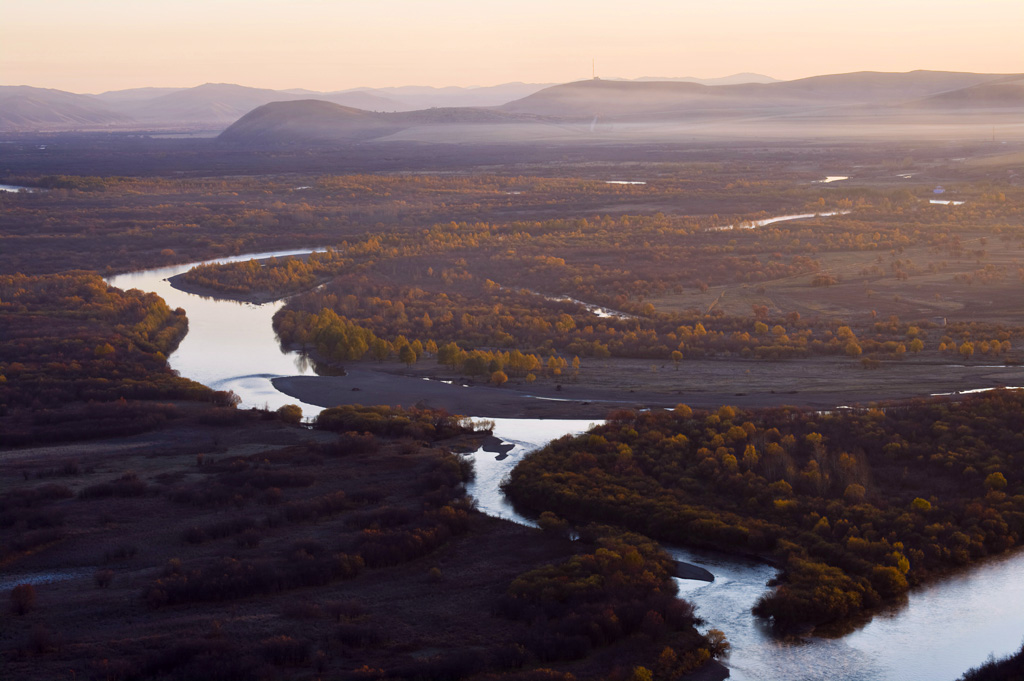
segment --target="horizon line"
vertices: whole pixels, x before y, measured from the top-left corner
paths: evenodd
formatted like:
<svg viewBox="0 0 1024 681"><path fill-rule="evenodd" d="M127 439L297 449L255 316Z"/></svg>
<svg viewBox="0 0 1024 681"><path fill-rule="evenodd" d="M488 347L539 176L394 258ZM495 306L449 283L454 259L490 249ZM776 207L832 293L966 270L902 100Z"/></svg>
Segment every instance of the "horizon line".
<svg viewBox="0 0 1024 681"><path fill-rule="evenodd" d="M89 96L98 96L111 93L147 89L163 89L186 90L209 85L228 85L246 88L281 92L304 90L312 93L327 94L373 90L383 90L407 88L428 88L437 90L451 88L467 90L492 88L508 85L528 85L551 86L590 80L667 82L690 80L719 80L748 75L769 78L774 82L789 82L819 77L845 75L863 73L886 74L906 74L918 72L951 73L967 73L998 76L1024 75L1024 72L1006 72L954 71L942 69L917 68L904 71L861 70L832 73L823 73L791 79L782 79L752 71L744 71L722 76L640 76L633 78L618 76L607 76L585 77L573 80L541 82L530 82L519 80L506 81L490 85L428 85L409 83L403 85L359 86L330 90L319 90L298 86L279 88L254 85L245 85L240 82L208 81L194 85L147 85L108 89L97 92L80 92L53 87L23 83L12 84L0 83L0 87L27 87L57 91Z"/></svg>

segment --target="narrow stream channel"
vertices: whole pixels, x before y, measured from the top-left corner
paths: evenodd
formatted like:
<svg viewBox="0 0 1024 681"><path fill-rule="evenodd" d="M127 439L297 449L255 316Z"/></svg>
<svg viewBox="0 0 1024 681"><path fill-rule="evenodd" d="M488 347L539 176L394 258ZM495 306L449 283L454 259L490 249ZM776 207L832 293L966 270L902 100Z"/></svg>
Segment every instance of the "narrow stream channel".
<svg viewBox="0 0 1024 681"><path fill-rule="evenodd" d="M716 576L713 583L679 580L682 595L694 602L707 627L724 630L734 648L728 663L733 679L753 681L917 681L954 680L969 668L983 662L991 653L1001 657L1018 649L1024 629L1024 552L991 561L912 592L906 604L879 614L864 627L840 639L808 638L794 642L775 640L749 612L775 570L769 566L724 555L677 549L671 550L676 559L704 566ZM192 263L109 277L108 284L125 289L135 288L160 294L171 307L186 309L190 331L169 359L171 367L184 376L220 390L234 390L242 399L242 406L274 408L297 401L275 390L269 379L279 376L314 375L311 365L297 352L282 352L270 321L284 301L258 305L202 297L173 289L166 279L199 263ZM584 432L591 421L494 418L496 436L516 446L504 456L482 451L475 452L477 478L469 490L484 512L525 523L499 491L500 481L525 454L562 435ZM308 253L309 249L244 255L212 261L225 262ZM301 404L307 418L321 411L318 406Z"/></svg>

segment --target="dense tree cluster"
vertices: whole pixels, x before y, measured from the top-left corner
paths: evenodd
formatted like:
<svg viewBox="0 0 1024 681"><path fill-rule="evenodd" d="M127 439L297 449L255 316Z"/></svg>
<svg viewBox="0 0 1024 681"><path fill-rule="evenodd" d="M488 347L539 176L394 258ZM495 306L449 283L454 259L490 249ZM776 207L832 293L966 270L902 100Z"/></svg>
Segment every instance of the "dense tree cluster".
<svg viewBox="0 0 1024 681"><path fill-rule="evenodd" d="M230 296L247 294L254 291L267 292L276 298L312 288L325 279L326 273L340 271L347 263L333 251L313 253L305 258L272 258L265 260L251 260L227 266L212 264L199 265L178 276L175 280L188 288Z"/></svg>
<svg viewBox="0 0 1024 681"><path fill-rule="evenodd" d="M1019 459L1024 443L1019 414L1024 413L1024 391L998 391L958 401L935 399L862 410L819 413L787 409L742 412L727 406L708 414L681 406L670 412L617 413L605 425L577 438L564 438L531 455L513 471L505 490L518 504L535 512L552 511L576 522L613 522L668 542L772 555L782 568L780 586L763 598L754 611L786 629L846 619L895 597L935 575L1017 546L1024 537L1024 470Z"/></svg>
<svg viewBox="0 0 1024 681"><path fill-rule="evenodd" d="M1017 652L1004 658L994 659L990 656L989 660L975 668L969 669L958 681L1016 681L1024 677L1024 645Z"/></svg>
<svg viewBox="0 0 1024 681"><path fill-rule="evenodd" d="M531 622L532 626L524 644L539 660L548 661L582 658L594 649L630 637L641 639L634 645L643 645L642 639L668 640L654 666L658 679L672 679L695 670L711 659L727 653L728 645L715 629L704 636L694 637L694 625L700 623L689 603L676 598L677 588L671 578L671 560L660 547L640 535L612 532L610 528L590 527L584 534L584 539L597 543L594 551L580 554L563 563L550 565L520 575L511 585L497 608L506 617Z"/></svg>
<svg viewBox="0 0 1024 681"><path fill-rule="evenodd" d="M774 318L764 309L754 309L751 318L699 312L667 314L646 310L633 314L598 314L572 301L546 297L528 290L505 288L486 278L482 284L468 271L450 281L438 280L431 269L416 278L415 285L395 286L385 282L382 273L343 275L317 291L293 299L275 316L275 327L284 343L314 349L319 357L335 361L398 358L407 363L450 343L465 351L511 348L538 357L523 366L513 361L513 376L544 371L545 357L553 353L563 357L637 357L667 360L677 351L680 358L729 357L780 359L827 355L898 359L925 351L966 355L977 354L1000 360L1012 356L1014 344L1024 338L1024 328L960 323L943 328L931 322L907 323L895 318L862 326L857 332L840 322L802 319L798 313ZM404 345L410 345L415 357L399 358ZM465 359L453 363L439 356L439 362L464 369Z"/></svg>
<svg viewBox="0 0 1024 681"><path fill-rule="evenodd" d="M100 277L82 272L60 275L38 276L0 275L0 417L4 424L0 444L8 445L80 435L98 436L142 430L171 415L166 407L138 405L135 400L212 400L215 395L210 389L173 374L165 361L188 329L183 310L171 311L159 296L134 291L124 292L107 286Z"/></svg>
<svg viewBox="0 0 1024 681"><path fill-rule="evenodd" d="M435 356L438 362L471 376L490 376L500 371L516 377L559 375L569 366L569 359L551 356L558 340L549 338L556 325L563 329L574 328L575 322L563 309L549 314L550 321L526 308L515 307L505 308L499 303L470 308L479 315L463 312L457 321L444 293L435 299L422 290L414 296L419 304L410 299L408 306L400 300L396 303L376 297L365 299L352 292L341 301L333 292L303 304L314 312L288 307L275 314L275 327L283 343L315 351L317 357L338 363L371 358L380 361L392 358L411 365L426 355ZM566 347L586 356L608 356L607 348L598 343L587 347ZM337 304L343 313L358 314L358 307L375 313L369 318L342 316L326 305ZM515 346L524 345L529 349L531 341L537 344L524 353ZM373 329L392 339L380 338ZM499 349L512 346L511 351ZM509 292L504 297L516 297Z"/></svg>
<svg viewBox="0 0 1024 681"><path fill-rule="evenodd" d="M466 418L452 415L443 410L413 408L405 409L383 406L344 405L322 410L315 420L315 426L320 429L338 432L370 433L378 436L395 437L407 437L432 441L447 439L493 426L487 422L478 423Z"/></svg>

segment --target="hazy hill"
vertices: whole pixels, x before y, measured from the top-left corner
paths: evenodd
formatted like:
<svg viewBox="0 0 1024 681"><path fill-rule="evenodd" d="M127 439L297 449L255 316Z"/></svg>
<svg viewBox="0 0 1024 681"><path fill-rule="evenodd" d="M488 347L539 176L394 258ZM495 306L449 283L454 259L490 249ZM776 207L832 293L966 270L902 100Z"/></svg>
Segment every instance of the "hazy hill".
<svg viewBox="0 0 1024 681"><path fill-rule="evenodd" d="M499 85L480 87L440 87L410 86L372 89L364 88L356 91L383 96L395 102L398 108L390 110L400 111L450 107L496 107L526 97L546 88L556 85L555 83L533 83L511 82ZM613 79L617 81L631 82L654 81L690 82L708 85L728 85L742 83L765 83L778 81L770 77L751 73L742 73L719 78L703 79L690 77L676 78L658 78L646 77L635 79ZM369 109L383 110L387 109L362 106Z"/></svg>
<svg viewBox="0 0 1024 681"><path fill-rule="evenodd" d="M864 72L813 77L792 81L714 86L685 82L644 82L589 80L555 86L500 107L505 111L574 118L630 116L665 116L676 114L757 111L788 111L844 105L869 106L893 106L917 99L953 92L976 86L1021 77L992 74L916 71L907 73Z"/></svg>
<svg viewBox="0 0 1024 681"><path fill-rule="evenodd" d="M362 109L369 111L388 112L405 110L409 108L402 103L391 98L385 97L370 91L358 90L331 92L327 93L301 89L293 89L280 92L297 95L301 99L313 99L332 102L347 107Z"/></svg>
<svg viewBox="0 0 1024 681"><path fill-rule="evenodd" d="M383 111L401 110L402 106L384 97L364 92L324 93L262 89L229 84L207 84L191 88L170 88L148 87L105 92L98 95L77 94L56 90L27 87L0 87L0 131L67 130L107 128L131 129L223 129L257 107L271 102L319 99L356 108Z"/></svg>
<svg viewBox="0 0 1024 681"><path fill-rule="evenodd" d="M197 87L177 90L148 99L123 100L119 110L141 122L189 127L198 126L211 128L226 127L257 107L273 102L319 99L354 108L378 110L393 110L394 103L383 98L363 93L305 93L301 91L283 91L255 88L229 84L206 84Z"/></svg>
<svg viewBox="0 0 1024 681"><path fill-rule="evenodd" d="M905 73L871 72L859 72L819 76L772 84L767 87L773 90L815 99L827 97L833 101L842 101L861 104L894 105L914 99L967 88L984 83L1021 77L1001 74L986 74L919 70Z"/></svg>
<svg viewBox="0 0 1024 681"><path fill-rule="evenodd" d="M114 110L89 95L79 95L58 90L19 86L0 86L0 131L68 130L106 128L130 123L130 118Z"/></svg>
<svg viewBox="0 0 1024 681"><path fill-rule="evenodd" d="M909 103L909 107L933 109L953 108L958 109L986 109L1015 108L1024 110L1024 78L1012 79L986 83L943 93Z"/></svg>
<svg viewBox="0 0 1024 681"><path fill-rule="evenodd" d="M108 91L93 96L102 101L109 103L118 103L149 100L157 97L186 89L187 88L169 87L141 87L127 89Z"/></svg>
<svg viewBox="0 0 1024 681"><path fill-rule="evenodd" d="M205 84L200 86L176 91L153 98L124 103L120 110L135 119L143 122L162 123L174 122L179 125L228 125L255 108L274 101L302 99L301 95L290 94L273 90L253 88L230 84Z"/></svg>
<svg viewBox="0 0 1024 681"><path fill-rule="evenodd" d="M320 100L301 100L289 102L274 102L259 107L244 116L225 130L217 139L221 142L234 145L274 145L305 144L327 142L355 142L385 135L400 129L400 125L390 124L384 120L384 115L344 106Z"/></svg>
<svg viewBox="0 0 1024 681"><path fill-rule="evenodd" d="M411 86L380 88L365 88L346 92L350 93L361 92L387 98L397 104L395 111L408 111L435 108L468 107L494 107L525 97L553 84L554 83L536 84L514 82L494 86L478 87L445 87Z"/></svg>
<svg viewBox="0 0 1024 681"><path fill-rule="evenodd" d="M217 139L223 143L238 146L268 146L358 142L387 136L412 127L457 126L534 122L538 117L511 114L493 109L462 107L436 108L409 112L389 113L376 113L342 106L319 100L302 100L291 102L275 102L257 108L226 129Z"/></svg>
<svg viewBox="0 0 1024 681"><path fill-rule="evenodd" d="M445 107L397 113L388 115L383 118L406 125L439 125L458 124L462 125L485 124L521 123L529 123L542 121L543 117L527 114L517 114L505 112L495 108L459 107Z"/></svg>
<svg viewBox="0 0 1024 681"><path fill-rule="evenodd" d="M618 116L638 114L659 114L667 111L735 105L743 100L730 95L719 88L686 82L649 82L589 80L550 87L528 97L512 102L500 107L503 111L570 118L588 118L594 116Z"/></svg>

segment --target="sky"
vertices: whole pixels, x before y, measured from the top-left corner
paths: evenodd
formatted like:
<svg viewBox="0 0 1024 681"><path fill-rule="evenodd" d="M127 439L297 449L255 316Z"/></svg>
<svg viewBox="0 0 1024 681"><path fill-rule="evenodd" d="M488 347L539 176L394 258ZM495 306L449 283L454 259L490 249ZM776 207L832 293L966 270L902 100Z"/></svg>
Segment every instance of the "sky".
<svg viewBox="0 0 1024 681"><path fill-rule="evenodd" d="M4 0L0 5L0 85L31 85L85 93L146 86L188 87L212 81L275 89L300 88L323 91L408 85L481 86L510 82L553 83L590 78L593 59L598 77L716 77L750 71L785 80L829 73L926 69L1005 73L1024 73L1024 0L457 0Z"/></svg>

